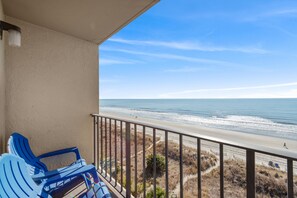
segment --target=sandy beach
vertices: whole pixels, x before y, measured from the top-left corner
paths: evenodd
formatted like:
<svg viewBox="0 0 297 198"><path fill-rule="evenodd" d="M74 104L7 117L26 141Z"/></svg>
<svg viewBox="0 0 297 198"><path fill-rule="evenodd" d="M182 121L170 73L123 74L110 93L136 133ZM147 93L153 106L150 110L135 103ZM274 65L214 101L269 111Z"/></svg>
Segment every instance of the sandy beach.
<svg viewBox="0 0 297 198"><path fill-rule="evenodd" d="M119 112L118 113L108 112L102 112L101 115L144 124L148 125L152 125L163 129L167 129L171 131L175 131L194 136L211 140L216 141L227 143L232 145L241 146L245 148L250 148L255 149L261 151L265 151L269 153L287 156L297 159L297 142L293 140L284 139L266 136L245 133L241 132L233 131L229 131L218 129L210 128L206 128L189 124L177 123L160 120L144 118L142 117L136 117L132 115L123 114ZM268 161L272 161L280 164L282 170L286 170L286 161L280 158L267 155L260 154L256 153L256 162L266 165ZM224 151L226 152L225 157L236 157L244 159L245 157L245 152L244 150L226 146ZM211 150L215 153L218 153L218 145L210 142L204 143L204 145L202 141L202 146L204 150ZM196 147L196 143L195 139L191 138L184 137L184 144L192 147ZM174 136L169 136L169 139L178 141L178 137L173 135ZM156 133L162 138L164 138L164 133ZM287 148L284 148L284 143L286 143Z"/></svg>
<svg viewBox="0 0 297 198"><path fill-rule="evenodd" d="M286 153L287 151L290 155L295 154L297 159L297 141L285 139L266 136L251 134L235 131L228 131L220 129L206 128L189 124L177 123L164 121L160 120L137 117L130 115L121 114L120 113L105 112L101 115L109 117L114 117L125 120L129 120L132 122L138 122L145 123L149 125L153 125L167 129L173 130L187 134L191 135L195 135L199 137L221 141L227 142L231 144L240 145L240 144L248 146L264 147L269 148L276 150L281 153ZM287 149L282 146L286 143Z"/></svg>

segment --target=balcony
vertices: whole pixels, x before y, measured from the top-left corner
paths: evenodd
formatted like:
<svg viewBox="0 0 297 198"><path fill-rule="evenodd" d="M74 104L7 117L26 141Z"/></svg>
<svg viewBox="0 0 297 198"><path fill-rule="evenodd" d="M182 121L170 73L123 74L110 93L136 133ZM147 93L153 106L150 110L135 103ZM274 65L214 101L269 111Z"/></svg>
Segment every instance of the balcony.
<svg viewBox="0 0 297 198"><path fill-rule="evenodd" d="M165 197L286 197L297 197L296 182L296 165L297 157L296 153L285 151L275 150L257 145L240 144L226 140L190 134L161 126L156 126L149 123L126 120L102 115L93 114L94 162L102 179L109 184L110 189L119 197L159 197L160 193Z"/></svg>
<svg viewBox="0 0 297 198"><path fill-rule="evenodd" d="M22 29L22 44L20 48L12 48L7 41L7 32L0 42L0 154L6 152L7 140L13 131L21 132L30 139L35 155L71 146L77 146L88 163L94 163L102 180L107 184L115 197L156 197L161 194L165 197L273 197L297 197L296 182L297 154L292 152L276 150L260 145L242 144L225 139L216 138L143 122L139 122L95 114L90 118L90 112L99 112L98 95L98 69L98 46L107 39L158 2L158 0L136 0L80 1L69 0L65 1L7 0L0 0L0 19L18 26ZM68 191L55 196L78 196L85 191L81 181L76 181ZM71 156L45 161L51 169L71 161Z"/></svg>

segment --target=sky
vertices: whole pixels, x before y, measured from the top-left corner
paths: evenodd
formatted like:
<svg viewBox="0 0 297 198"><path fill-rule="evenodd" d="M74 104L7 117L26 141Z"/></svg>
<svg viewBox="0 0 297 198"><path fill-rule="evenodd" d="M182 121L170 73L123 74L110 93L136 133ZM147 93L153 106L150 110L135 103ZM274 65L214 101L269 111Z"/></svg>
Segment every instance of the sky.
<svg viewBox="0 0 297 198"><path fill-rule="evenodd" d="M146 98L278 98L297 98L297 0L251 0L247 1L231 0L161 0L159 3L110 38L99 46L99 93L101 99Z"/></svg>

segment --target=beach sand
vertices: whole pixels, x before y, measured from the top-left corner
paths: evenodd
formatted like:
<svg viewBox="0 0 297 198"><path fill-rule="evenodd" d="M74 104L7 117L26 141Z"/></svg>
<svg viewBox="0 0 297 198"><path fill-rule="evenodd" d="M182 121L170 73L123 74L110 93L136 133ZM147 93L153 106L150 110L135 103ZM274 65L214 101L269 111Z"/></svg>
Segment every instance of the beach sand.
<svg viewBox="0 0 297 198"><path fill-rule="evenodd" d="M227 144L234 145L245 148L249 148L260 151L264 151L268 153L275 154L282 156L287 156L292 158L297 159L297 141L285 139L266 136L260 135L250 134L242 132L222 130L221 129L207 128L190 124L179 123L175 122L170 122L161 120L151 119L140 117L136 117L132 115L128 115L120 113L108 112L103 112L100 114L107 117L111 117L152 126L159 128L166 129L170 131L175 131L194 136ZM257 163L267 164L267 161L271 161L276 162L282 164L282 169L285 169L286 160L281 159L277 157L261 154L256 153L256 157ZM225 152L231 151L227 155L226 153L226 157L230 156L239 155L235 157L245 158L245 151L237 148L225 146L224 148ZM184 136L183 143L188 146L196 147L196 141L192 138L188 138ZM218 144L208 143L203 145L203 142L202 147L209 145L209 149L204 148L204 150L212 149L212 152L219 153ZM178 136L169 136L169 139L178 141ZM164 133L156 133L164 139ZM284 143L286 143L287 148L284 148Z"/></svg>

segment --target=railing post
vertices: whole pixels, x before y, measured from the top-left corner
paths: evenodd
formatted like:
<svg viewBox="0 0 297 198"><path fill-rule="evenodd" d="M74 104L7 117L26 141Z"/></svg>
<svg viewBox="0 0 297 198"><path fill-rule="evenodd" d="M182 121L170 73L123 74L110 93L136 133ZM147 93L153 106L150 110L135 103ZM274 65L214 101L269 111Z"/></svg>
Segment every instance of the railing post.
<svg viewBox="0 0 297 198"><path fill-rule="evenodd" d="M247 149L246 154L246 171L247 188L247 198L255 198L255 152L252 150Z"/></svg>
<svg viewBox="0 0 297 198"><path fill-rule="evenodd" d="M154 194L153 192L153 197L156 198L156 175L157 177L156 172L156 130L157 129L153 128L153 190Z"/></svg>
<svg viewBox="0 0 297 198"><path fill-rule="evenodd" d="M103 158L104 160L103 155L103 117L101 117L100 124L101 122L100 127L100 136L101 134L100 143L100 153L101 151L100 159L100 163L99 163L101 175L103 172L103 165L102 167L103 163ZM99 145L99 142L98 143Z"/></svg>
<svg viewBox="0 0 297 198"><path fill-rule="evenodd" d="M121 188L120 192L124 191L123 190L123 121L120 121L120 140L121 154L120 153L121 161Z"/></svg>
<svg viewBox="0 0 297 198"><path fill-rule="evenodd" d="M294 183L293 178L293 163L292 159L288 159L287 162L287 172L288 188L288 198L293 198L294 196L294 185L293 181Z"/></svg>
<svg viewBox="0 0 297 198"><path fill-rule="evenodd" d="M197 139L197 162L198 182L197 181L198 185L198 198L202 198L202 191L201 186L202 188L201 181L202 180L201 173L201 140L199 139Z"/></svg>
<svg viewBox="0 0 297 198"><path fill-rule="evenodd" d="M224 151L223 147L224 147L222 143L221 142L219 148L220 146L220 198L224 198Z"/></svg>
<svg viewBox="0 0 297 198"><path fill-rule="evenodd" d="M105 166L104 164L105 170L105 177L107 177L107 119L105 116Z"/></svg>
<svg viewBox="0 0 297 198"><path fill-rule="evenodd" d="M179 142L180 140L179 144L180 160L179 164L180 168L179 166L180 170L179 169L180 173L180 198L183 198L183 137L180 133L179 138Z"/></svg>
<svg viewBox="0 0 297 198"><path fill-rule="evenodd" d="M136 198L137 196L137 126L138 125L134 124L134 144L135 152L134 156L135 162L134 182L134 193Z"/></svg>
<svg viewBox="0 0 297 198"><path fill-rule="evenodd" d="M109 119L109 162L110 178L110 182L112 179L112 144L111 146L112 142L112 126L111 122L112 124L112 119Z"/></svg>
<svg viewBox="0 0 297 198"><path fill-rule="evenodd" d="M115 186L117 186L117 173L118 175L117 168L117 129L118 131L117 127L118 129L117 124L117 120L115 120L114 123L115 137L115 141L114 139L115 143L115 170L116 174L115 179Z"/></svg>
<svg viewBox="0 0 297 198"><path fill-rule="evenodd" d="M169 198L169 182L168 167L168 131L165 131L165 157L166 173L165 179L166 183L166 198Z"/></svg>
<svg viewBox="0 0 297 198"><path fill-rule="evenodd" d="M97 134L96 145L96 150L97 154L96 158L97 158L96 162L97 164L96 166L97 170L99 169L100 165L100 151L99 153L100 149L100 145L99 141L100 143L100 138L99 133L101 133L101 131L99 127L101 127L100 122L101 119L100 116L97 116L97 132L96 136Z"/></svg>
<svg viewBox="0 0 297 198"><path fill-rule="evenodd" d="M143 127L143 197L145 198L146 194L146 169L145 171L146 165L146 150L145 152L146 146L146 129L144 125Z"/></svg>
<svg viewBox="0 0 297 198"><path fill-rule="evenodd" d="M93 127L93 163L97 168L96 161L96 129L97 121L96 116L93 116L93 123L94 121L93 125L94 129Z"/></svg>
<svg viewBox="0 0 297 198"><path fill-rule="evenodd" d="M131 150L130 133L130 123L128 122L126 122L126 132L125 136L126 144L126 198L130 198L131 196Z"/></svg>

